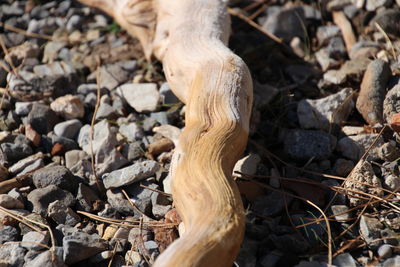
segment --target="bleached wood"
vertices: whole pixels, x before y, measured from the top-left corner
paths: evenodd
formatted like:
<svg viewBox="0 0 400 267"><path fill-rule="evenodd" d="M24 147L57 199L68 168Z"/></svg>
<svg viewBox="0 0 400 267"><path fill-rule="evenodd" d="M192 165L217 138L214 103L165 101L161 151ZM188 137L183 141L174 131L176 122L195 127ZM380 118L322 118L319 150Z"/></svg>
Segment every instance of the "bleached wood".
<svg viewBox="0 0 400 267"><path fill-rule="evenodd" d="M183 220L186 232L159 256L154 266L231 266L238 252L244 231L244 212L239 192L231 176L233 167L246 146L252 102L252 81L247 67L243 61L226 47L229 36L230 24L224 1L220 0L100 0L80 0L86 4L101 8L116 19L116 21L130 33L138 37L148 58L153 54L162 61L165 74L168 82L175 94L186 104L185 127L181 135L173 157L171 170L173 199L176 207Z"/></svg>

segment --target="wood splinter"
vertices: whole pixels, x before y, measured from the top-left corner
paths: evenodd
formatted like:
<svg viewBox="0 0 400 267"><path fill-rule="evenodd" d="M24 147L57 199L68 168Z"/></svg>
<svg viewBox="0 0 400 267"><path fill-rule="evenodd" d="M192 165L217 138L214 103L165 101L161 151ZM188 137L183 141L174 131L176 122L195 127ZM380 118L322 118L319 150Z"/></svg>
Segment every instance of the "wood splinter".
<svg viewBox="0 0 400 267"><path fill-rule="evenodd" d="M226 47L230 31L229 15L226 10L226 1L219 0L79 0L85 4L99 8L111 16L132 35L138 38L148 59L154 55L162 62L167 81L174 92L186 106L186 126L181 135L173 157L171 170L173 200L184 224L185 233L162 253L153 266L231 266L239 250L244 234L244 212L239 192L232 178L232 169L245 148L247 141L250 115L252 104L252 80L246 64Z"/></svg>

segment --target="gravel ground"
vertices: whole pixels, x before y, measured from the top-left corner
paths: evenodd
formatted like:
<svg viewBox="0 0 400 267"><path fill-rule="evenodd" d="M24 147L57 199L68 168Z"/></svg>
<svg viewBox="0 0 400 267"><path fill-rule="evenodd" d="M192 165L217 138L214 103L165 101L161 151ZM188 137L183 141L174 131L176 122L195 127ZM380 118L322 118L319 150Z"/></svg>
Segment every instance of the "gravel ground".
<svg viewBox="0 0 400 267"><path fill-rule="evenodd" d="M73 1L0 1L0 92L2 96L0 110L0 266L148 266L179 234L180 218L173 207L168 173L171 157L184 122L185 107L173 94L165 80L159 62L145 62L138 43L106 15ZM328 254L332 255L334 266L400 266L399 242L400 222L399 190L400 186L400 0L377 0L287 1L259 1L231 1L229 12L242 15L233 16L230 46L249 66L253 77L255 97L248 148L236 166L234 174L247 211L246 234L236 265L242 267L311 267L328 266ZM256 29L243 20L244 15L261 26ZM281 38L280 44L267 37L265 31Z"/></svg>

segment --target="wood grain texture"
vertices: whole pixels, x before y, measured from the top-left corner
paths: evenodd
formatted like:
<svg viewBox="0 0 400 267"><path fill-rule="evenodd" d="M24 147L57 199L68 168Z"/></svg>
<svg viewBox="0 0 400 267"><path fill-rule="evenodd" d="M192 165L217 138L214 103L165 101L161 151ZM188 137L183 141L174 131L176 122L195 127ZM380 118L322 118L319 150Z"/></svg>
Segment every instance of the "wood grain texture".
<svg viewBox="0 0 400 267"><path fill-rule="evenodd" d="M173 157L171 170L173 199L176 207L183 220L185 232L159 256L154 266L231 266L238 252L244 233L244 212L240 195L232 176L233 166L246 148L252 100L252 80L247 67L243 61L226 47L229 36L230 23L224 0L160 0L156 1L140 0L107 0L101 1L81 0L81 2L101 8L114 17L118 23L140 39L147 57L153 54L162 61L167 80L174 93L186 104L185 127L181 135ZM140 28L144 21L148 21L150 25Z"/></svg>

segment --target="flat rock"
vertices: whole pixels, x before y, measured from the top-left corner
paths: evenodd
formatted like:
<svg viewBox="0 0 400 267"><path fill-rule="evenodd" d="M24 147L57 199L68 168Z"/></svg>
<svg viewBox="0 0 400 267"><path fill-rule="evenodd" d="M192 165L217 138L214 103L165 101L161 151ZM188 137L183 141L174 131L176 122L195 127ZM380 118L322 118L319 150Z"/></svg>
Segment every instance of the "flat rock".
<svg viewBox="0 0 400 267"><path fill-rule="evenodd" d="M141 83L137 84L132 83L128 84L125 84L117 88L120 95L124 97L128 104L138 112L152 112L156 110L160 101L160 95L157 89L157 85L154 83Z"/></svg>
<svg viewBox="0 0 400 267"><path fill-rule="evenodd" d="M55 185L60 188L71 192L75 192L78 186L78 182L76 177L70 172L70 170L63 166L48 166L37 171L33 173L32 179L34 184L36 188L42 188L46 187L50 185Z"/></svg>
<svg viewBox="0 0 400 267"><path fill-rule="evenodd" d="M119 85L127 81L129 76L129 72L123 68L118 64L110 64L100 67L99 78L99 84L101 88L106 88L110 91L114 89Z"/></svg>
<svg viewBox="0 0 400 267"><path fill-rule="evenodd" d="M71 139L75 139L77 136L82 126L83 126L81 122L77 119L74 119L66 121L56 124L54 127L54 133L58 136L67 138Z"/></svg>
<svg viewBox="0 0 400 267"><path fill-rule="evenodd" d="M103 182L106 189L115 188L131 184L135 182L140 181L147 178L153 176L160 169L160 165L155 161L149 160L144 161L135 163L131 166L118 170L112 172L108 174L103 177Z"/></svg>
<svg viewBox="0 0 400 267"><path fill-rule="evenodd" d="M315 100L307 99L302 100L298 103L297 110L298 119L300 124L302 128L307 129L319 129L327 131L331 130L334 125L340 125L344 121L346 121L354 105L352 97L353 95L353 91L350 87L342 90L335 94L319 99Z"/></svg>
<svg viewBox="0 0 400 267"><path fill-rule="evenodd" d="M356 206L367 202L368 200L365 199L365 195L356 193L354 192L362 192L371 194L375 196L383 196L382 186L379 178L375 174L371 164L366 161L360 161L355 167L349 177L344 184L344 189L352 190L351 194L355 196L348 196L349 200L351 206ZM363 185L366 184L372 185L370 187ZM364 198L359 198L356 196L364 197Z"/></svg>
<svg viewBox="0 0 400 267"><path fill-rule="evenodd" d="M295 159L302 160L308 160L313 157L316 159L324 159L329 158L333 151L336 145L336 139L331 135L327 133L321 131L311 130L304 130L297 129L293 130L289 130L283 137L284 145L284 151L291 157Z"/></svg>
<svg viewBox="0 0 400 267"><path fill-rule="evenodd" d="M63 238L64 261L68 266L73 264L89 258L95 255L100 252L108 249L108 244L103 240L96 234L89 234L76 230L70 233Z"/></svg>
<svg viewBox="0 0 400 267"><path fill-rule="evenodd" d="M77 96L71 95L70 94L63 96L59 97L53 101L50 105L50 108L57 114L67 119L82 118L84 115L84 106L79 97Z"/></svg>
<svg viewBox="0 0 400 267"><path fill-rule="evenodd" d="M72 206L75 202L74 196L70 193L61 189L54 185L48 185L47 187L41 188L36 189L30 192L27 197L28 200L31 204L33 208L33 212L39 213L44 216L47 214L48 205L53 202L57 200L61 201L64 205L68 207Z"/></svg>
<svg viewBox="0 0 400 267"><path fill-rule="evenodd" d="M380 59L376 59L369 64L367 70L365 71L356 105L357 109L366 121L372 126L378 123L383 123L383 102L385 97L386 91L386 86L388 82L389 78L391 74L391 70L388 63Z"/></svg>

